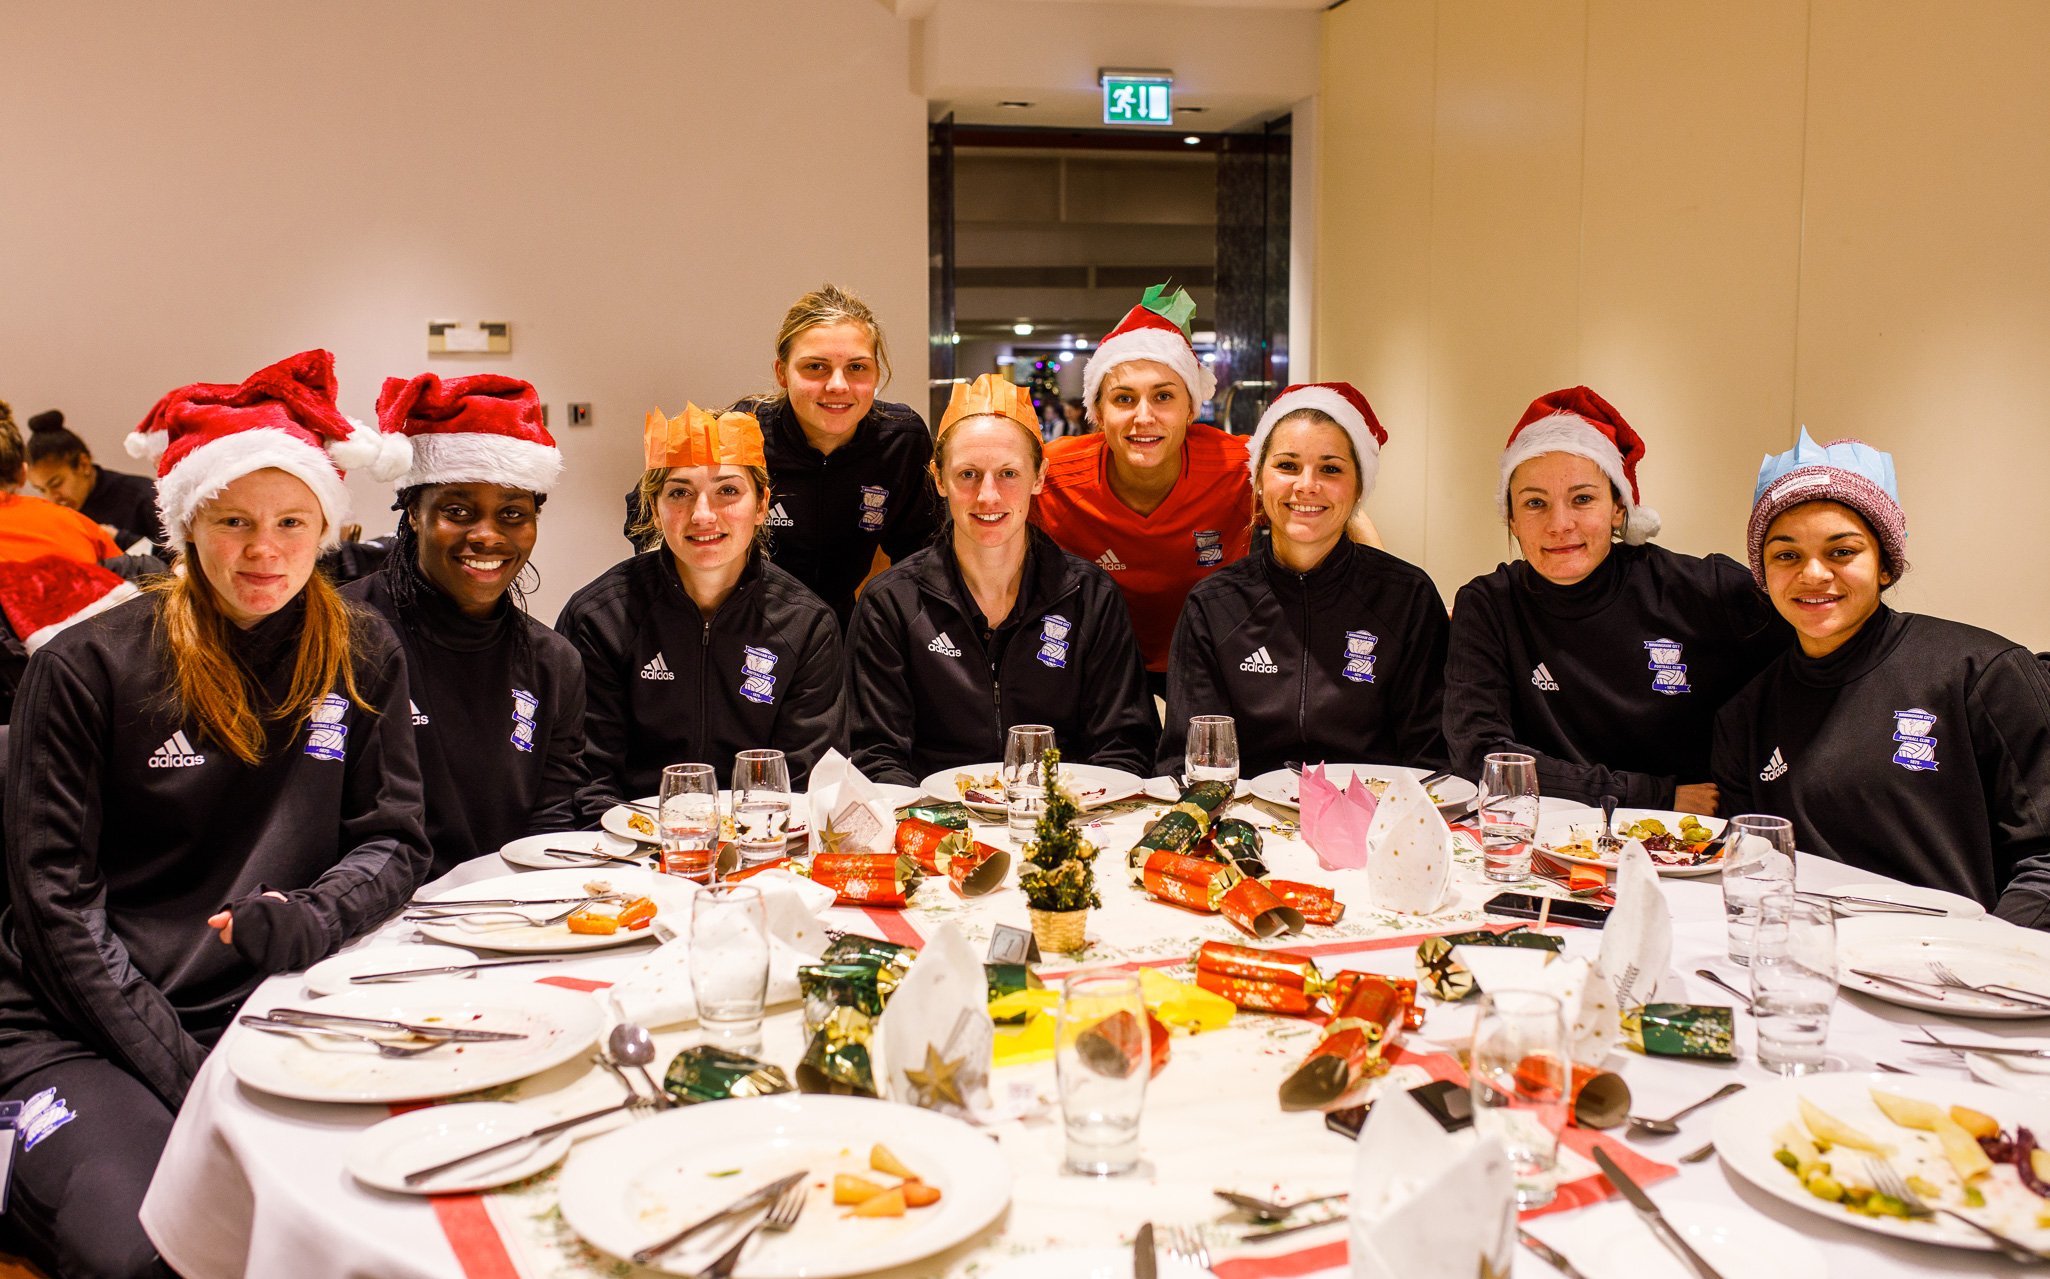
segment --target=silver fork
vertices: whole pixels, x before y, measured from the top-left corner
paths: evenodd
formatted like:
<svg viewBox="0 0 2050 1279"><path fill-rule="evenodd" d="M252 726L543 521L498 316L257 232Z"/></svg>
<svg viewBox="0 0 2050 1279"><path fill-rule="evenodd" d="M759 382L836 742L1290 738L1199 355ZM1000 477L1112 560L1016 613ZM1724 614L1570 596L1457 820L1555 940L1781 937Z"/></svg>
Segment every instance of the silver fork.
<svg viewBox="0 0 2050 1279"><path fill-rule="evenodd" d="M2015 1003L2050 1009L2050 1002L2024 991L1997 983L1974 985L1963 980L1945 964L1937 961L1929 961L1926 966L1941 985Z"/></svg>
<svg viewBox="0 0 2050 1279"><path fill-rule="evenodd" d="M411 922L445 922L500 917L512 923L536 927L546 927L566 921L569 916L597 901L606 899L601 896L588 899L549 917L538 919L512 909L457 912L438 914L417 914L404 916L405 920Z"/></svg>
<svg viewBox="0 0 2050 1279"><path fill-rule="evenodd" d="M1876 1188L1882 1193L1901 1201L1913 1218L1932 1218L1939 1213L1964 1223L1990 1238L1997 1249L2011 1260L2024 1263L2038 1263L2050 1261L2050 1255L2036 1252L2017 1241L1947 1207L1929 1205L1908 1186L1900 1174L1884 1158L1866 1155L1863 1160Z"/></svg>
<svg viewBox="0 0 2050 1279"><path fill-rule="evenodd" d="M239 1023L256 1030L299 1037L314 1036L352 1040L371 1044L382 1057L398 1059L414 1057L455 1042L444 1038L420 1047L409 1047L363 1034L276 1020L252 1014L244 1014L238 1018Z"/></svg>
<svg viewBox="0 0 2050 1279"><path fill-rule="evenodd" d="M807 1199L808 1187L805 1180L801 1179L786 1190L762 1220L745 1232L735 1244L698 1275L697 1279L728 1279L738 1262L741 1252L758 1232L780 1233L789 1230L798 1220Z"/></svg>
<svg viewBox="0 0 2050 1279"><path fill-rule="evenodd" d="M1190 1228L1177 1226L1168 1228L1165 1234L1164 1248L1170 1258L1188 1263L1207 1273L1211 1267L1210 1256L1199 1232Z"/></svg>

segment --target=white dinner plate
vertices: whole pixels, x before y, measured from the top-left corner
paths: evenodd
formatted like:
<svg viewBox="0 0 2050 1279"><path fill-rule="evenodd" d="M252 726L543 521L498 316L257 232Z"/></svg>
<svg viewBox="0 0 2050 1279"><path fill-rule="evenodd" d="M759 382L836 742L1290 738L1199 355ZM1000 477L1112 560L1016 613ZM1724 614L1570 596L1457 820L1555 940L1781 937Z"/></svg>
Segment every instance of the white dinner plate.
<svg viewBox="0 0 2050 1279"><path fill-rule="evenodd" d="M582 868L600 864L583 859L552 856L547 849L563 849L595 853L622 859L645 857L649 850L647 846L633 839L623 838L608 831L595 832L581 831L533 835L514 840L498 850L499 856L510 865L532 869Z"/></svg>
<svg viewBox="0 0 2050 1279"><path fill-rule="evenodd" d="M1183 790L1181 783L1170 777L1159 776L1145 779L1142 793L1149 798L1168 803L1177 802ZM1235 784L1234 800L1246 798L1251 792L1250 782L1242 778Z"/></svg>
<svg viewBox="0 0 2050 1279"><path fill-rule="evenodd" d="M533 900L569 898L591 891L590 885L602 882L617 892L652 898L658 909L657 918L665 919L680 932L685 931L697 885L686 879L627 865L524 872L467 883L422 900L460 902L510 898ZM579 934L570 932L565 922L544 926L523 925L502 915L442 923L422 921L415 924L424 937L449 944L507 952L564 952L600 949L654 937L653 929L621 930L611 934ZM514 908L529 918L548 918L569 908L570 902ZM480 911L503 911L501 907L476 907Z"/></svg>
<svg viewBox="0 0 2050 1279"><path fill-rule="evenodd" d="M490 1087L530 1076L577 1056L594 1042L601 1023L598 1003L587 993L533 983L461 981L422 981L385 992L366 990L320 1000L320 1012L524 1034L522 1040L452 1043L415 1057L382 1058L371 1045L350 1040L280 1034L235 1025L230 1039L228 1067L247 1086L279 1096L319 1102L393 1102L436 1098Z"/></svg>
<svg viewBox="0 0 2050 1279"><path fill-rule="evenodd" d="M1094 1247L1058 1247L1010 1259L987 1273L986 1279L1130 1279L1134 1272L1134 1253L1130 1246L1098 1246ZM1158 1279L1205 1279L1213 1273L1167 1255L1156 1241L1156 1262Z"/></svg>
<svg viewBox="0 0 2050 1279"><path fill-rule="evenodd" d="M926 1258L975 1235L1004 1211L1013 1180L1009 1163L976 1128L933 1111L863 1098L783 1093L777 1096L713 1102L675 1109L578 1145L561 1174L558 1199L564 1219L587 1243L624 1258L754 1189L789 1173L807 1169L808 1201L790 1232L759 1236L735 1271L736 1279L795 1279L862 1274ZM940 1202L897 1218L851 1219L830 1201L833 1175L847 1171L891 1186L895 1179L868 1171L869 1151L882 1142L925 1183L942 1190ZM660 1258L656 1267L670 1274L697 1274L724 1246L719 1238L692 1242Z"/></svg>
<svg viewBox="0 0 2050 1279"><path fill-rule="evenodd" d="M1801 1098L1894 1151L1887 1159L1900 1176L1921 1175L1944 1190L1943 1205L1958 1208L1957 1181L1934 1133L1904 1128L1887 1119L1870 1097L1873 1089L1925 1100L1942 1107L1963 1106L1993 1116L2011 1137L2018 1125L2042 1131L2050 1124L2050 1100L1968 1082L1896 1075L1829 1073L1756 1084L1719 1106L1712 1131L1716 1152L1726 1166L1764 1191L1799 1209L1858 1228L1899 1238L1972 1249L1991 1249L1990 1240L1970 1227L1945 1216L1916 1220L1860 1214L1810 1193L1774 1156L1781 1143L1776 1134L1789 1123L1800 1124L1798 1102ZM2035 1225L2038 1199L2021 1185L2012 1164L2002 1164L1977 1182L1988 1203L1972 1214L1989 1226L2039 1250L2050 1244L2050 1230ZM1825 1155L1834 1173L1871 1186L1860 1153L1838 1144ZM1778 1273L1750 1268L1724 1273Z"/></svg>
<svg viewBox="0 0 2050 1279"><path fill-rule="evenodd" d="M1588 812L1563 812L1540 819L1537 830L1537 842L1569 863L1615 869L1616 858L1590 858L1558 850L1558 845L1599 837L1603 825L1597 809L1591 819ZM1614 814L1614 829L1620 833L1640 820L1653 819L1662 822L1669 833L1677 834L1681 818L1688 815L1672 811L1618 807ZM1723 857L1720 853L1713 861L1696 865L1663 865L1654 853L1652 862L1662 877L1700 877L1720 873ZM1693 815L1713 835L1719 835L1727 823L1724 818Z"/></svg>
<svg viewBox="0 0 2050 1279"><path fill-rule="evenodd" d="M1079 806L1086 810L1132 798L1144 790L1145 780L1121 770L1086 764L1062 762L1061 769L1075 793ZM984 780L1001 772L1001 762L973 764L939 771L925 778L921 785L924 794L945 802L963 803L980 814L1001 816L1006 812L1002 802L991 803L964 798L954 780L957 775L966 773Z"/></svg>
<svg viewBox="0 0 2050 1279"><path fill-rule="evenodd" d="M373 1188L395 1193L418 1195L458 1193L488 1189L530 1177L564 1158L574 1141L570 1130L475 1160L412 1186L405 1183L406 1174L500 1143L552 1122L555 1117L532 1108L498 1101L427 1106L378 1123L358 1135L345 1152L345 1167L356 1179Z"/></svg>
<svg viewBox="0 0 2050 1279"><path fill-rule="evenodd" d="M1962 980L1976 984L2003 983L2050 998L2050 936L1988 917L1976 920L1875 913L1837 922L1838 964L1842 987L1902 1006L1957 1016L2011 1019L2046 1018L2050 1012L1963 991L1930 989L1924 994L1855 975L1854 968L1919 982L1934 981L1927 965L1932 961L1944 963Z"/></svg>
<svg viewBox="0 0 2050 1279"><path fill-rule="evenodd" d="M1893 882L1876 881L1843 885L1803 891L1819 896L1848 897L1943 909L1952 918L1971 920L1983 918L1987 912L1980 903L1961 895L1923 887ZM1846 915L1875 914L1903 914L1856 903L1844 903L1838 908Z"/></svg>
<svg viewBox="0 0 2050 1279"><path fill-rule="evenodd" d="M434 944L409 943L389 946L368 946L331 956L306 970L303 979L308 992L315 996L332 996L353 992L362 989L348 981L353 976L378 972L392 972L473 962L477 957L469 950Z"/></svg>
<svg viewBox="0 0 2050 1279"><path fill-rule="evenodd" d="M642 812L617 803L602 814L600 824L604 830L621 838L646 843L659 842L652 811L659 806L659 795L638 798L635 803L647 806L650 811ZM794 795L789 826L786 832L789 838L802 838L808 834L805 795ZM717 800L717 809L723 823L731 814L731 791L720 790Z"/></svg>
<svg viewBox="0 0 2050 1279"><path fill-rule="evenodd" d="M1659 1197L1658 1204L1665 1217L1701 1258L1723 1276L1771 1276L1775 1279L1828 1279L1828 1264L1813 1244L1785 1226L1743 1208ZM1579 1212L1552 1215L1530 1224L1529 1230L1561 1253L1588 1279L1696 1279L1628 1204L1613 1200Z"/></svg>
<svg viewBox="0 0 2050 1279"><path fill-rule="evenodd" d="M1254 797L1289 808L1299 808L1299 775L1283 767L1252 778L1249 788ZM1376 780L1391 780L1397 773L1407 773L1420 781L1434 770L1402 766L1327 763L1323 765L1325 778L1342 789L1354 776ZM1478 794L1477 786L1466 778L1450 777L1434 783L1430 789L1440 813L1451 814L1471 804Z"/></svg>
<svg viewBox="0 0 2050 1279"><path fill-rule="evenodd" d="M1979 1081L1994 1086L2050 1098L2050 1059L2036 1059L1997 1054L1968 1052L1963 1058L1966 1068ZM2050 1038L2000 1038L1995 1046L2010 1048L2050 1049ZM1957 1031L1946 1028L1939 1037L1946 1041L1968 1046L1978 1038L1960 1039Z"/></svg>

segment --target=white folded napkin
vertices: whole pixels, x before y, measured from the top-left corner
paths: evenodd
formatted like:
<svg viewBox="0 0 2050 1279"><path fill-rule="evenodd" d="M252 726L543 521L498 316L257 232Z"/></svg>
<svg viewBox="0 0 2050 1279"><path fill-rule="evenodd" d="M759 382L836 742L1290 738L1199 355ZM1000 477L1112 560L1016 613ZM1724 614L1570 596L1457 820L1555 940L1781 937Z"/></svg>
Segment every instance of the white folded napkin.
<svg viewBox="0 0 2050 1279"><path fill-rule="evenodd" d="M835 901L835 891L785 871L764 871L745 882L762 891L769 932L769 978L767 1002L770 1006L799 999L797 968L815 961L828 942L817 915ZM604 1002L615 1021L622 1020L652 1028L696 1020L697 1012L690 976L690 924L686 918L675 923L676 936L648 954L628 976L611 987Z"/></svg>
<svg viewBox="0 0 2050 1279"><path fill-rule="evenodd" d="M830 747L810 772L808 787L810 818L808 829L808 851L813 854L824 852L881 854L892 850L896 828L894 812L873 783L841 753Z"/></svg>
<svg viewBox="0 0 2050 1279"><path fill-rule="evenodd" d="M1674 986L1667 976L1672 950L1672 917L1654 864L1640 840L1628 839L1618 855L1615 885L1616 904L1602 931L1598 969L1611 990L1619 1013L1658 1001L1660 986Z"/></svg>
<svg viewBox="0 0 2050 1279"><path fill-rule="evenodd" d="M1474 1279L1478 1275L1507 1275L1515 1246L1514 1176L1499 1140L1487 1137L1464 1151L1406 1091L1390 1089L1377 1099L1359 1136L1355 1178L1349 1203L1351 1268L1354 1279Z"/></svg>
<svg viewBox="0 0 2050 1279"><path fill-rule="evenodd" d="M988 1011L988 986L983 963L957 924L950 921L927 943L890 998L873 1041L881 1046L880 1078L889 1099L967 1118L972 1111L986 1111L990 1105L988 1082L993 1057L994 1027Z"/></svg>
<svg viewBox="0 0 2050 1279"><path fill-rule="evenodd" d="M1384 792L1375 811L1367 866L1374 905L1405 914L1431 914L1446 900L1453 859L1452 833L1416 777L1405 772L1397 775Z"/></svg>

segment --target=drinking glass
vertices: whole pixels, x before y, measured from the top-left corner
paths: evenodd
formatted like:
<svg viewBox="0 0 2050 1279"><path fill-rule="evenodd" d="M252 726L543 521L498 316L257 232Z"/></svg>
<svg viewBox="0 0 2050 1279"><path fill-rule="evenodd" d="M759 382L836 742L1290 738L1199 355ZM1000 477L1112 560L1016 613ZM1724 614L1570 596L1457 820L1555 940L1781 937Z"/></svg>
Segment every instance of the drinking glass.
<svg viewBox="0 0 2050 1279"><path fill-rule="evenodd" d="M769 749L743 750L736 757L732 778L732 813L735 824L735 843L742 863L749 866L783 857L792 807L787 763L783 751Z"/></svg>
<svg viewBox="0 0 2050 1279"><path fill-rule="evenodd" d="M1235 787L1240 774L1240 759L1233 718L1225 715L1199 715L1191 718L1185 752L1184 786L1211 780L1223 781L1230 787Z"/></svg>
<svg viewBox="0 0 2050 1279"><path fill-rule="evenodd" d="M1838 987L1835 916L1828 904L1803 901L1784 889L1766 894L1760 902L1750 968L1759 1065L1789 1077L1823 1069L1830 1012Z"/></svg>
<svg viewBox="0 0 2050 1279"><path fill-rule="evenodd" d="M1037 820L1044 808L1047 780L1043 763L1043 754L1054 746L1054 732L1048 725L1014 725L1009 731L1001 779L1003 784L1011 843L1016 846L1032 841Z"/></svg>
<svg viewBox="0 0 2050 1279"><path fill-rule="evenodd" d="M1138 1129L1150 1070L1150 1039L1139 978L1131 974L1077 973L1067 977L1056 1012L1056 1070L1066 1138L1066 1166L1069 1171L1097 1175L1117 1175L1134 1169L1139 1159Z"/></svg>
<svg viewBox="0 0 2050 1279"><path fill-rule="evenodd" d="M1539 789L1534 757L1518 753L1487 754L1480 783L1479 812L1486 878L1502 882L1518 882L1530 875L1530 844L1534 836L1539 807Z"/></svg>
<svg viewBox="0 0 2050 1279"><path fill-rule="evenodd" d="M1731 819L1735 832L1728 842L1722 875L1722 888L1726 914L1729 959L1739 965L1749 965L1760 902L1770 892L1792 889L1795 874L1793 830L1788 819L1764 815L1740 815Z"/></svg>
<svg viewBox="0 0 2050 1279"><path fill-rule="evenodd" d="M770 946L764 899L759 889L750 884L723 884L703 888L693 895L690 934L690 978L705 1042L737 1052L759 1051L768 980Z"/></svg>
<svg viewBox="0 0 2050 1279"><path fill-rule="evenodd" d="M1500 1141L1515 1173L1517 1207L1527 1209L1549 1204L1557 1194L1557 1138L1570 1117L1570 1066L1566 1051L1566 1031L1560 999L1552 995L1527 991L1507 991L1483 996L1472 1038L1470 1076L1476 1133L1483 1137L1494 1136Z"/></svg>
<svg viewBox="0 0 2050 1279"><path fill-rule="evenodd" d="M689 763L665 766L659 794L657 824L660 841L660 870L706 885L712 881L718 834L717 779L712 765Z"/></svg>

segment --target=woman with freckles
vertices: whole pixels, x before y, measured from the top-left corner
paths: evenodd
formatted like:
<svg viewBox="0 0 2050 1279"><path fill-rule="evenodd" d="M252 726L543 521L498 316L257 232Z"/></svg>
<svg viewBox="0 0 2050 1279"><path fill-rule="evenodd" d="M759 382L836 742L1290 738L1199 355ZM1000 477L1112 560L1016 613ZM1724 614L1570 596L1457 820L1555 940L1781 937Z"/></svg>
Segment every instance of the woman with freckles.
<svg viewBox="0 0 2050 1279"><path fill-rule="evenodd" d="M1268 407L1250 441L1256 523L1262 530L1248 556L1195 585L1175 631L1169 668L1165 727L1156 772L1180 776L1190 716L1221 713L1235 718L1242 777L1279 769L1289 760L1444 767L1445 749L1441 725L1448 619L1435 587L1424 571L1378 548L1350 540L1347 525L1373 485L1386 436L1363 395L1347 383L1290 386Z"/></svg>
<svg viewBox="0 0 2050 1279"><path fill-rule="evenodd" d="M933 476L949 521L940 541L881 574L863 592L849 633L855 763L874 781L914 785L935 771L1004 758L1008 729L1015 724L1049 724L1065 760L1147 773L1157 729L1129 616L1115 586L1105 571L1063 551L1028 522L1043 476L1040 435L1029 392L997 375L982 375L972 386L957 384L939 429Z"/></svg>
<svg viewBox="0 0 2050 1279"><path fill-rule="evenodd" d="M1716 717L1712 772L1733 811L1780 815L1791 821L1799 849L1912 883L1971 897L2010 923L2050 929L2050 677L2032 652L1996 634L1960 623L1893 610L1882 597L1907 569L1906 536L1891 456L1852 439L1817 446L1803 430L1795 450L1763 460L1747 541L1753 576L1798 640Z"/></svg>
<svg viewBox="0 0 2050 1279"><path fill-rule="evenodd" d="M414 464L396 483L399 524L385 567L344 587L342 595L365 602L387 618L406 649L411 693L410 718L420 759L435 877L525 835L578 829L577 792L588 780L583 764L584 682L581 658L567 640L526 614L519 581L536 545L540 509L563 467L560 454L545 427L535 390L525 382L491 373L446 381L426 372L410 380L388 378L376 406L382 431L411 440Z"/></svg>
<svg viewBox="0 0 2050 1279"><path fill-rule="evenodd" d="M1735 812L1709 779L1708 755L1715 712L1789 642L1789 634L1758 597L1742 566L1722 555L1694 558L1650 544L1660 519L1640 501L1636 473L1645 445L1612 405L1584 386L1542 396L1528 407L1503 452L1496 500L1522 557L1470 582L1456 596L1446 683L1445 731L1456 771L1477 778L1489 752L1510 751L1534 755L1542 794L1594 804L1611 794L1624 806L1710 814Z"/></svg>

